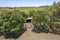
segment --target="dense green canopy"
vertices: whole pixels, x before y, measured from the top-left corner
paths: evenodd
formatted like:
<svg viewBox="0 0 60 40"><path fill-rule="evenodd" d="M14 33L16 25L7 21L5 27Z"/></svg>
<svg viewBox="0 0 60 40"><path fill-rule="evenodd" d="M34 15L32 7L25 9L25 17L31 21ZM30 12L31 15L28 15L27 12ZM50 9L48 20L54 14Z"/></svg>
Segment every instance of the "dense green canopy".
<svg viewBox="0 0 60 40"><path fill-rule="evenodd" d="M23 25L25 21L25 18L30 17L32 17L32 23L34 24L35 28L37 28L41 29L42 28L41 24L42 25L46 28L49 29L47 28L53 27L51 28L56 28L57 24L58 25L60 26L60 2L56 3L54 1L53 5L49 6L47 6L37 7L40 9L36 10L37 8L35 10L31 9L33 10L27 10L30 12L28 14L23 11L27 11L26 10L22 11L16 8L17 9L2 9L1 7L0 12L0 32L7 33L7 32L11 33L15 33L19 32L19 30L23 27L25 26Z"/></svg>

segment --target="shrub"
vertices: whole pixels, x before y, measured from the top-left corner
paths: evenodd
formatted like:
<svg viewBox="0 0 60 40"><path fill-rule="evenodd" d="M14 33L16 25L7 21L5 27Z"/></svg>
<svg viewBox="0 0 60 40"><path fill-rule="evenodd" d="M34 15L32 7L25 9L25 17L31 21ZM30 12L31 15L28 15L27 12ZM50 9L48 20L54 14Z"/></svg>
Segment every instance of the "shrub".
<svg viewBox="0 0 60 40"><path fill-rule="evenodd" d="M24 16L17 11L13 10L13 11L2 12L0 15L0 29L2 26L2 30L1 31L5 33L16 33L20 31L20 30L24 25L23 26L25 19L25 17L22 17Z"/></svg>

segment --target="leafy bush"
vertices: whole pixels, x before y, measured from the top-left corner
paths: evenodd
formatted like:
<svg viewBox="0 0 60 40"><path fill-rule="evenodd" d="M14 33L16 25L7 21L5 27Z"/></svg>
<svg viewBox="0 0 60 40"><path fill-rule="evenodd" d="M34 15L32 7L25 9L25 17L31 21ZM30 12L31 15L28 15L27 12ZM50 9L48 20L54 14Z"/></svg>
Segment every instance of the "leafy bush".
<svg viewBox="0 0 60 40"><path fill-rule="evenodd" d="M25 19L25 17L22 17L24 16L17 11L15 10L12 11L9 11L0 13L0 26L1 30L0 31L4 32L5 33L17 33L19 30L20 32L20 30L24 25L23 26Z"/></svg>
<svg viewBox="0 0 60 40"><path fill-rule="evenodd" d="M49 7L47 7L47 9L46 8L44 10L39 10L39 11L32 12L33 15L33 20L32 21L34 25L36 30L37 29L38 30L39 29L41 31L41 28L42 30L46 30L46 29L48 30L51 29L51 30L54 30L56 28L56 22L59 22L59 19L60 19L60 6L58 4L56 5L56 4ZM57 8L55 6L57 6ZM57 5L58 5L58 6ZM53 8L52 8L53 7Z"/></svg>

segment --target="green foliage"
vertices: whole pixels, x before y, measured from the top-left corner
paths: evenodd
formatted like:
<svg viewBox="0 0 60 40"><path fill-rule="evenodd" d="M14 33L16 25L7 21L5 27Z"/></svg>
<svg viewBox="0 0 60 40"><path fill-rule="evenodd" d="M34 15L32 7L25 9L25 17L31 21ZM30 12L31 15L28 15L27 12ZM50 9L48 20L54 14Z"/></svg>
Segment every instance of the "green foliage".
<svg viewBox="0 0 60 40"><path fill-rule="evenodd" d="M49 6L36 7L32 7L28 8L30 7L26 8L17 8L13 10L14 9L6 9L8 10L4 9L0 9L0 32L8 33L6 32L13 33L17 33L24 25L23 26L25 19L25 18L30 17L32 17L32 22L36 28L42 29L40 28L42 28L41 24L42 25L46 28L47 28L47 29L51 27L54 28L55 27L57 23L55 22L60 22L60 2L56 3L54 1L53 5ZM59 25L60 25L60 24L59 23Z"/></svg>
<svg viewBox="0 0 60 40"><path fill-rule="evenodd" d="M3 31L1 32L7 33L8 32L13 33L17 33L24 25L23 26L25 18L26 17L22 17L24 16L17 11L15 10L11 11L5 12L0 13L0 27L2 27L1 31L2 29Z"/></svg>
<svg viewBox="0 0 60 40"><path fill-rule="evenodd" d="M59 4L55 3L57 4L53 3L55 4L49 7L46 8L48 9L36 11L34 12L35 11L32 12L33 16L33 20L32 21L35 27L36 28L37 28L41 29L42 27L41 25L45 26L43 27L45 28L49 30L50 27L54 28L53 29L57 26L54 26L58 23L55 22L60 22L59 18L60 20L60 5L59 7L60 3Z"/></svg>

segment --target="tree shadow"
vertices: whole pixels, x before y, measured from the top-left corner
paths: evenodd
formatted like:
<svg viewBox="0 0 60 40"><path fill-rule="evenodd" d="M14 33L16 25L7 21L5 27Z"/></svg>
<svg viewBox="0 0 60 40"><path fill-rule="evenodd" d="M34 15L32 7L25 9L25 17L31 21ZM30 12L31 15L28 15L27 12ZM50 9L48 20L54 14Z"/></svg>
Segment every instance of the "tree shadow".
<svg viewBox="0 0 60 40"><path fill-rule="evenodd" d="M4 33L0 32L0 36L4 35L2 34Z"/></svg>
<svg viewBox="0 0 60 40"><path fill-rule="evenodd" d="M37 28L34 28L32 31L36 33L48 33L48 30L46 28L45 30Z"/></svg>
<svg viewBox="0 0 60 40"><path fill-rule="evenodd" d="M10 38L16 39L20 37L26 30L25 28L22 28L19 32L15 34L13 33L6 33L4 36L5 39L12 39Z"/></svg>
<svg viewBox="0 0 60 40"><path fill-rule="evenodd" d="M33 30L32 31L36 33L50 33L60 35L60 30L56 29L50 29L50 30L47 28L33 28Z"/></svg>

